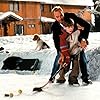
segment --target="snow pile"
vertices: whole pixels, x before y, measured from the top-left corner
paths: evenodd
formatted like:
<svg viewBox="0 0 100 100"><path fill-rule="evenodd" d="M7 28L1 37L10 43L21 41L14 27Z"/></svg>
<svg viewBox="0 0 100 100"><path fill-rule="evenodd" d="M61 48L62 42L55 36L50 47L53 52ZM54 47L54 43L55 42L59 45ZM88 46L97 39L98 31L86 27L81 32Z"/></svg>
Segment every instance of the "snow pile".
<svg viewBox="0 0 100 100"><path fill-rule="evenodd" d="M0 37L0 45L4 47L5 49L5 50L3 53L0 53L0 64L2 68L3 62L7 57L12 56L16 56L21 57L25 59L31 59L38 58L40 60L40 64L41 68L40 70L35 72L35 74L40 75L50 75L53 65L56 54L56 51L53 43L52 34L47 34L49 35L40 35L40 38L47 43L50 47L50 49L46 49L38 51L34 50L36 46L36 42L31 39L33 39L33 35L21 36L16 36ZM100 59L99 61L100 57L100 44L99 46L100 42L99 35L100 33L90 33L89 38L89 44L86 51L87 58L88 64L88 71L90 75L90 79L95 80L97 80L100 74L99 75L100 71ZM22 71L20 72L17 71L17 73L24 74L26 74L25 71L23 73ZM6 53L5 51L10 51L8 52L10 53ZM9 71L6 71L6 73L9 73ZM1 70L0 73L3 73ZM31 74L29 73L31 72L27 73L27 74Z"/></svg>
<svg viewBox="0 0 100 100"><path fill-rule="evenodd" d="M0 65L2 68L3 64L3 61L7 58L11 56L16 56L20 57L24 59L34 59L38 58L40 61L41 66L41 70L36 72L38 74L50 74L52 66L54 66L51 64L53 64L56 53L56 51L53 43L52 34L47 34L49 35L40 35L40 38L47 43L50 47L50 49L45 49L38 51L34 50L37 44L36 41L31 40L33 39L33 35L21 36L12 36L0 37L0 45L4 47L4 52L2 53L0 53ZM0 71L0 73L6 73L4 72L8 73L10 71L6 70L8 71ZM7 50L10 53L6 53ZM24 71L23 74L26 74ZM30 71L28 74L31 73Z"/></svg>
<svg viewBox="0 0 100 100"><path fill-rule="evenodd" d="M100 47L93 50L89 50L87 53L88 65L88 70L90 77L90 79L95 80L97 80L100 75ZM100 78L99 77L99 79L100 79Z"/></svg>
<svg viewBox="0 0 100 100"><path fill-rule="evenodd" d="M63 84L56 84L58 83L49 84L45 87L44 87L42 92L32 92L33 88L43 86L48 80L50 76L51 70L53 66L54 59L56 55L56 50L55 50L52 38L52 34L46 35L40 35L40 37L52 48L38 51L33 50L35 49L36 43L32 40L33 36L22 36L4 37L0 37L0 46L2 46L5 48L4 52L1 52L0 55L0 66L2 66L3 62L3 60L7 58L9 56L19 56L19 57L32 59L33 58L38 58L41 62L41 69L38 71L34 73L32 72L25 72L27 71L19 72L14 70L14 71L8 71L2 72L0 69L0 99L2 100L6 100L10 99L15 100L57 100L65 100L67 97L67 100L99 100L100 98L100 93L99 95L100 87L99 89L100 85L100 63L99 58L100 60L100 39L99 37L100 33L90 33L89 40L90 45L89 43L86 53L87 55L88 65L88 69L90 76L91 79L94 80L92 85L84 86L82 86L82 83L80 78L79 82L81 86L77 87L69 86L68 83L68 77L66 74L66 82ZM14 95L15 96L11 98L9 97L5 97L4 94L6 93L13 93ZM22 90L22 94L18 96L18 90L20 89ZM6 51L9 51L9 53L6 53Z"/></svg>

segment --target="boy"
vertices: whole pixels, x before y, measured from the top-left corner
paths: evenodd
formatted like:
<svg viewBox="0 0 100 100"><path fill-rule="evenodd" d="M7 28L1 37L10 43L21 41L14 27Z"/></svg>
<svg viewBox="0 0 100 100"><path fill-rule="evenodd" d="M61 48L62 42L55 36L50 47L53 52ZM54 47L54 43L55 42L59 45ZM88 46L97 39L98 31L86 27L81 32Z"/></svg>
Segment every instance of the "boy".
<svg viewBox="0 0 100 100"><path fill-rule="evenodd" d="M68 21L67 19L67 22L64 23L64 27L62 23L61 25L66 32L63 31L63 34L60 35L60 43L61 55L59 59L59 63L60 61L59 65L60 64L64 63L62 62L66 63L68 65L70 62L70 57L73 58L71 57L77 54L77 56L75 56L75 58L71 61L73 62L72 66L72 70L69 76L69 80L68 80L70 85L76 84L74 85L79 85L77 78L79 73L79 63L78 65L79 61L79 55L76 53L80 53L80 49L81 50L79 45L78 38L78 37L80 33L80 31L78 30L74 32L73 33L74 29L74 22L70 17ZM64 72L69 70L70 64L69 66L66 66L65 69L62 69L66 71L63 71L61 69L60 73L61 73L60 77L61 75L61 80L60 78L56 81L59 83L63 83L62 80L66 80L64 78ZM65 39L64 35L65 34L67 35ZM69 54L69 59L68 57ZM63 42L63 46L62 44ZM62 74L63 72L63 76Z"/></svg>

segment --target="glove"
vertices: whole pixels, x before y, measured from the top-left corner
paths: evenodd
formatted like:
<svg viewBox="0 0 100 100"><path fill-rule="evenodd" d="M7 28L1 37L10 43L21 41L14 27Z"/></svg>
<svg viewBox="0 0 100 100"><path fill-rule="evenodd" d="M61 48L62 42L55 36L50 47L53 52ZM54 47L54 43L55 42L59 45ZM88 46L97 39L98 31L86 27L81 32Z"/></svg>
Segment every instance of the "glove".
<svg viewBox="0 0 100 100"><path fill-rule="evenodd" d="M84 49L87 47L88 41L84 39L83 38L80 42L80 46L83 50Z"/></svg>
<svg viewBox="0 0 100 100"><path fill-rule="evenodd" d="M61 55L59 59L58 63L61 64L61 65L65 63L68 64L70 63L70 54L69 49L65 48L64 47L61 51Z"/></svg>

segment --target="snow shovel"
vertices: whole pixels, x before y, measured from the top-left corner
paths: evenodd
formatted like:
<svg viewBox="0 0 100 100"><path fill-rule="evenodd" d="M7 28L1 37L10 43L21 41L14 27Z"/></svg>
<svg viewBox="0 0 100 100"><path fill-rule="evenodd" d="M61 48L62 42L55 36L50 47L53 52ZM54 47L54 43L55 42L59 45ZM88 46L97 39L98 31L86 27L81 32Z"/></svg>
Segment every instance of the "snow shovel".
<svg viewBox="0 0 100 100"><path fill-rule="evenodd" d="M42 91L42 87L43 88L50 82L48 81L47 83L40 87L37 87L33 88L33 91L41 92ZM61 67L52 77L53 78L65 67Z"/></svg>

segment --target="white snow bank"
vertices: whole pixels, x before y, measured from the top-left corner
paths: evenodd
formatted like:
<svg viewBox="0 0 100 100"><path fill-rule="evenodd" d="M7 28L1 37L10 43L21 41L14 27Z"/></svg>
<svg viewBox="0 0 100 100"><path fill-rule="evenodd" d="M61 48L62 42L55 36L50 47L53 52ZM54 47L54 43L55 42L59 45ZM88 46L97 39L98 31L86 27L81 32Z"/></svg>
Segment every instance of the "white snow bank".
<svg viewBox="0 0 100 100"><path fill-rule="evenodd" d="M40 60L41 66L41 71L38 72L37 70L38 75L39 74L47 74L51 72L51 69L53 65L51 64L53 64L56 53L56 51L53 43L52 34L47 34L49 35L40 35L40 38L47 43L50 47L50 49L45 49L38 51L34 50L37 44L36 41L31 40L33 39L33 35L21 36L12 36L0 37L0 45L4 47L4 52L2 53L0 53L0 65L2 68L3 64L3 61L7 58L11 56L16 56L20 57L24 59L31 59L38 58ZM10 53L6 53L7 50ZM8 71L5 72L8 73ZM2 71L1 72L2 74Z"/></svg>
<svg viewBox="0 0 100 100"><path fill-rule="evenodd" d="M100 99L100 95L99 90L100 92L100 70L99 65L100 67L100 60L99 62L100 56L100 45L99 47L100 41L100 37L99 35L100 33L91 33L89 37L89 41L90 43L88 47L86 52L89 63L88 61L88 70L90 74L91 78L95 80L95 79L99 80L97 83L97 81L93 81L93 84L91 85L86 86L74 87L68 85L68 77L66 74L66 82L63 84L56 84L58 83L49 84L45 87L44 87L42 92L37 92L39 93L32 92L33 88L43 86L48 80L49 79L52 67L56 53L56 51L53 44L52 38L52 34L48 35L41 35L41 38L47 42L47 44L52 48L39 51L35 51L34 48L36 46L32 39L33 36L23 36L5 37L0 37L0 42L1 46L4 46L5 50L3 53L0 53L0 66L2 63L3 59L8 57L9 56L13 55L22 57L23 58L39 58L42 63L41 64L41 68L40 70L36 72L36 74L31 73L29 76L30 72L23 72L10 71L1 72L0 70L0 100L43 100L86 100L98 100ZM15 96L11 98L9 97L4 97L4 94L7 93L14 93L14 95L18 94L18 90L21 89L23 93L19 96ZM79 80L79 83L82 84L81 80ZM7 50L9 53L4 52ZM20 75L23 74L25 75Z"/></svg>
<svg viewBox="0 0 100 100"><path fill-rule="evenodd" d="M53 66L54 60L56 55L56 51L53 43L52 34L47 34L49 35L40 35L40 38L44 40L50 47L50 49L46 49L38 51L35 51L34 49L36 46L36 42L31 39L33 39L33 35L21 36L12 36L0 37L0 45L4 47L5 49L5 51L9 51L8 55L6 52L0 53L0 63L1 67L2 67L4 59L5 59L9 56L18 56L23 58L28 59L38 58L40 60L41 64L41 69L34 74L36 74L43 75L41 74L46 75L51 73L51 70ZM100 71L100 60L99 62L100 56L100 44L99 46L100 42L100 38L99 38L100 33L90 33L89 38L89 44L86 51L87 58L88 64L88 69L90 76L90 78L94 80L98 79ZM3 72L1 71L0 71L1 74ZM26 74L24 71L23 74ZM7 72L8 74L8 71Z"/></svg>

